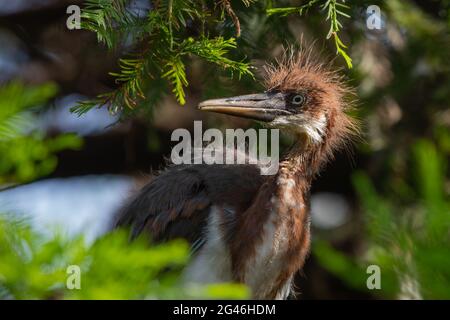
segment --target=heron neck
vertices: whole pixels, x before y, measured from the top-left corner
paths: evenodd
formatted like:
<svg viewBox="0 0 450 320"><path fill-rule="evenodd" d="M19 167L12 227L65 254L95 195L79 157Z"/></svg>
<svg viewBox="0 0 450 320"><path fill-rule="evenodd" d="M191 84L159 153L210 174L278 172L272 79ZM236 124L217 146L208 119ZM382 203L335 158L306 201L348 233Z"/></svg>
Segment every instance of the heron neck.
<svg viewBox="0 0 450 320"><path fill-rule="evenodd" d="M315 176L319 171L326 157L324 149L324 145L312 145L308 144L303 140L301 139L293 145L281 162L279 174L305 179L309 183L313 180Z"/></svg>

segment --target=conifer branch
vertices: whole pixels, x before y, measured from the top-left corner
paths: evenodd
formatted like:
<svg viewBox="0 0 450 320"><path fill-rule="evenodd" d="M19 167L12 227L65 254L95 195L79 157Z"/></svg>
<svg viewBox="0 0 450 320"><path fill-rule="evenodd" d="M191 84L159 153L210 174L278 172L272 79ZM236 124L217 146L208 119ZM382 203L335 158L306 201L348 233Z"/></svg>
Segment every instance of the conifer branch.
<svg viewBox="0 0 450 320"><path fill-rule="evenodd" d="M85 9L83 13L83 28L96 32L99 41L106 44L110 48L120 46L125 39L132 42L132 46L136 48L134 53L120 59L118 65L118 71L109 73L114 77L118 86L115 90L98 96L94 100L81 102L71 110L80 115L97 106L106 105L113 114L125 109L134 109L147 100L152 104L156 103L157 99L146 94L152 91L150 86L161 80L169 83L178 102L182 105L186 102L186 95L184 90L188 85L185 62L190 55L195 55L206 61L213 63L224 69L228 70L240 77L246 75L253 76L249 65L242 61L236 61L226 57L229 51L236 48L236 42L234 38L225 39L221 36L211 37L202 32L198 37L189 36L187 31L188 25L198 21L203 23L207 21L208 16L213 15L215 11L205 12L205 3L192 0L161 0L152 2L152 8L144 18L136 16L130 9L128 0L87 0ZM250 5L252 0L242 0L245 5ZM236 27L240 33L239 22Z"/></svg>

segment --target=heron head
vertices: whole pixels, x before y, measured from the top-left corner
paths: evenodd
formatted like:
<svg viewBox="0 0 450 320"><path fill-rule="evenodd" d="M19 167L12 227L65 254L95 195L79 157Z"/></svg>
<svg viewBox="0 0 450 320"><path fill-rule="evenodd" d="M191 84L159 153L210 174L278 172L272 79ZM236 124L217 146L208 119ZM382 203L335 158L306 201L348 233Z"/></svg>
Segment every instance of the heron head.
<svg viewBox="0 0 450 320"><path fill-rule="evenodd" d="M327 141L337 145L356 130L355 121L346 113L352 103L347 98L351 91L337 72L322 64L314 62L310 59L311 53L302 51L295 54L287 52L282 59L275 64L266 66L265 92L219 99L213 99L205 101L199 104L199 110L209 111L253 119L266 123L268 127L277 128L306 138L309 145L320 145Z"/></svg>

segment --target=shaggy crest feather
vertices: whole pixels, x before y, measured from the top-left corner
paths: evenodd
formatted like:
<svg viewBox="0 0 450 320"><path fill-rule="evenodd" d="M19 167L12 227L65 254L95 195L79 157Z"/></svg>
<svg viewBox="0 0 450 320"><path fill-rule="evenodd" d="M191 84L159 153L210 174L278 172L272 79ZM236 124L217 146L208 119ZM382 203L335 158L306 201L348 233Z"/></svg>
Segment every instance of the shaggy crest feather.
<svg viewBox="0 0 450 320"><path fill-rule="evenodd" d="M347 113L354 110L356 95L354 89L347 84L345 78L338 69L333 69L332 62L324 63L315 58L314 45L305 50L303 45L301 50L296 50L292 47L285 48L281 57L277 58L273 64L269 64L264 67L265 73L264 83L267 91L295 92L299 88L307 94L309 100L305 107L311 116L307 121L314 123L320 119L320 115L326 114L328 125L325 132L322 150L325 156L325 160L332 158L334 150L343 149L349 152L351 144L360 136L359 121Z"/></svg>

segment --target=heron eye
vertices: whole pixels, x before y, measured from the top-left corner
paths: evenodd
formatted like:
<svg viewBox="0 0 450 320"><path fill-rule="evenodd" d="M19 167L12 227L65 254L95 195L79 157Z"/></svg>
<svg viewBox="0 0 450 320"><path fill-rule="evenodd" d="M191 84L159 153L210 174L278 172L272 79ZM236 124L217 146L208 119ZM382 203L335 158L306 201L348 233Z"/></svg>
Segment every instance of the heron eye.
<svg viewBox="0 0 450 320"><path fill-rule="evenodd" d="M305 99L305 97L304 96L299 94L300 95L297 95L293 96L292 101L291 99L292 104L297 105L302 105L304 103Z"/></svg>

